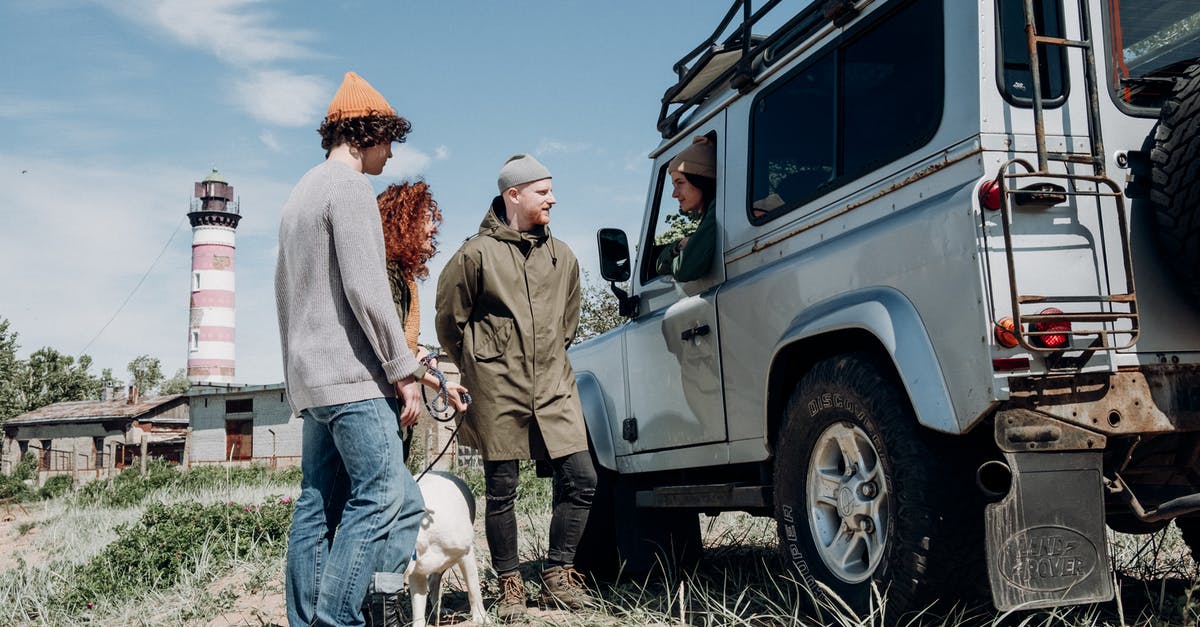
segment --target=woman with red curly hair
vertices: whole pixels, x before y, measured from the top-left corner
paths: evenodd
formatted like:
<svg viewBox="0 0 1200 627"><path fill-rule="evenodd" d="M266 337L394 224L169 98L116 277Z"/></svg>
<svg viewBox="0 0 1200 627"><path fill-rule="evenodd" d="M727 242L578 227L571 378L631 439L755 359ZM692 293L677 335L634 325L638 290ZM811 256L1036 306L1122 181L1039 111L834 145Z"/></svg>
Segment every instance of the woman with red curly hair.
<svg viewBox="0 0 1200 627"><path fill-rule="evenodd" d="M426 351L417 342L420 329L417 279L424 280L430 274L426 263L436 252L435 234L443 218L426 182L418 181L413 183L392 184L377 196L385 241L388 276L397 313L403 325L406 340L411 350L421 358Z"/></svg>

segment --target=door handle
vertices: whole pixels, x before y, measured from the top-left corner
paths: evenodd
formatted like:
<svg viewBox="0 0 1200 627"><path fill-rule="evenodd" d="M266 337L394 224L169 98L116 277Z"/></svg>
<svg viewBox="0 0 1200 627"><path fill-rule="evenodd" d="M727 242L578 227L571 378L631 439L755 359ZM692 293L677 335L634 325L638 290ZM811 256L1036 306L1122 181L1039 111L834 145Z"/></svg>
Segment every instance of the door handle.
<svg viewBox="0 0 1200 627"><path fill-rule="evenodd" d="M707 335L710 331L710 327L706 323L686 330L681 333L681 339L684 341L689 341L694 338Z"/></svg>

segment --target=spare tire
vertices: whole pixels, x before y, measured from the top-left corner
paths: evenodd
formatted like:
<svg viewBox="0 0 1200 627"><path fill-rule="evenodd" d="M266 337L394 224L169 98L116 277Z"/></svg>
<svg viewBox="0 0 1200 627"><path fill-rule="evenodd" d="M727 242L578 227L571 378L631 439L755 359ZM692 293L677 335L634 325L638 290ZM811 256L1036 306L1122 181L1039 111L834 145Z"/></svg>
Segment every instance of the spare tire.
<svg viewBox="0 0 1200 627"><path fill-rule="evenodd" d="M1151 151L1152 171L1151 201L1155 209L1158 242L1167 265L1174 268L1183 288L1194 297L1200 298L1200 64L1193 64L1177 80L1173 92L1163 105L1155 138L1155 148Z"/></svg>

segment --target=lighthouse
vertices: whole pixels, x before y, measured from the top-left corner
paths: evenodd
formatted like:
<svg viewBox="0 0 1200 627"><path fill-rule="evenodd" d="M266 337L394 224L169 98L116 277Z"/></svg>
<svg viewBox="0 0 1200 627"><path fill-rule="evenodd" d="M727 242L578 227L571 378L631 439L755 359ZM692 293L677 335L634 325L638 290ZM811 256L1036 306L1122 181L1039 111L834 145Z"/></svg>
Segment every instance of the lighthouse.
<svg viewBox="0 0 1200 627"><path fill-rule="evenodd" d="M228 385L233 383L235 370L235 280L234 268L235 236L240 217L238 203L233 200L233 187L215 170L196 184L188 215L193 231L187 375L192 385Z"/></svg>

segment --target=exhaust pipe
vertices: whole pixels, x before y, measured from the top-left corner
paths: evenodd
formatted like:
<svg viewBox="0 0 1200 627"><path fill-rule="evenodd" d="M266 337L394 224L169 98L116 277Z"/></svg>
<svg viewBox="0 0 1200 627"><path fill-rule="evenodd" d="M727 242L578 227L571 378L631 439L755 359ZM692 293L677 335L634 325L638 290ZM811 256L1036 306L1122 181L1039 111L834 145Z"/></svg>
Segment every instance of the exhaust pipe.
<svg viewBox="0 0 1200 627"><path fill-rule="evenodd" d="M1012 479L1012 472L1008 465L1001 461L993 460L984 463L977 469L976 476L977 485L988 500L993 501L998 501L1007 495L1011 487Z"/></svg>

